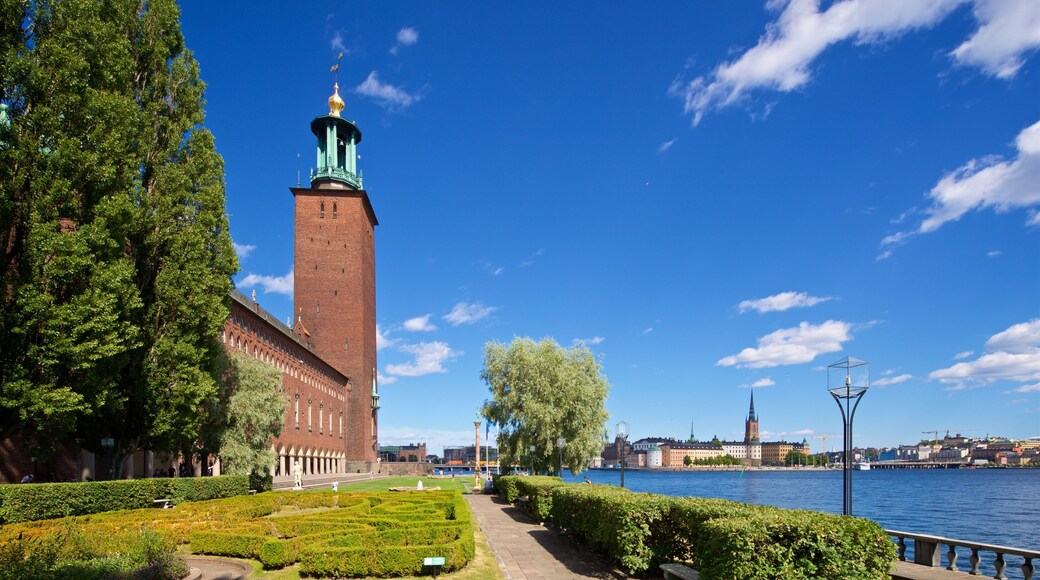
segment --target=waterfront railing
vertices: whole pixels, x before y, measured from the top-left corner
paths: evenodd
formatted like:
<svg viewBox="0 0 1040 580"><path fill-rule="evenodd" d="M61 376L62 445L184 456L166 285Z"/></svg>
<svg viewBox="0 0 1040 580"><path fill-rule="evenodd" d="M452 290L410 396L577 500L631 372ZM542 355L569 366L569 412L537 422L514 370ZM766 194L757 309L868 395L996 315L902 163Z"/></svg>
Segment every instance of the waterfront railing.
<svg viewBox="0 0 1040 580"><path fill-rule="evenodd" d="M913 563L936 568L942 566L942 546L946 546L947 570L957 571L958 554L957 547L971 551L968 561L970 568L967 572L972 575L981 575L980 568L982 561L980 552L993 553L995 555L992 565L995 572L994 579L1000 580L1006 578L1004 572L1007 567L1006 555L1023 558L1021 569L1024 580L1031 580L1034 573L1033 559L1040 560L1040 551L1031 550L974 542L929 535L892 530L884 531L896 539L899 561L906 561L907 541L912 540Z"/></svg>

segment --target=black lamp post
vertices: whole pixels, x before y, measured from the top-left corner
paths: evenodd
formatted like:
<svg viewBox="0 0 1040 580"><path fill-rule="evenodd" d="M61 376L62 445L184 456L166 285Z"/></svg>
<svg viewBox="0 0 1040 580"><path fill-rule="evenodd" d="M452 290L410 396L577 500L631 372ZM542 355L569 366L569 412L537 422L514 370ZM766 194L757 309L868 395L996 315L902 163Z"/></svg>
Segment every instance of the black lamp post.
<svg viewBox="0 0 1040 580"><path fill-rule="evenodd" d="M617 438L620 450L618 455L619 459L620 473L620 487L624 488L625 448L629 431L629 423L622 421L616 424Z"/></svg>
<svg viewBox="0 0 1040 580"><path fill-rule="evenodd" d="M531 458L531 475L535 475L535 460L534 455L536 448L536 446L532 444L529 447Z"/></svg>
<svg viewBox="0 0 1040 580"><path fill-rule="evenodd" d="M844 439L843 466L843 515L852 515L852 475L853 421L856 409L863 396L869 388L869 375L868 362L851 357L847 357L828 366L828 390L838 405L843 419Z"/></svg>
<svg viewBox="0 0 1040 580"><path fill-rule="evenodd" d="M565 446L567 442L564 437L560 437L557 439L557 443L559 450L559 470L558 474L562 479L563 471L563 451Z"/></svg>

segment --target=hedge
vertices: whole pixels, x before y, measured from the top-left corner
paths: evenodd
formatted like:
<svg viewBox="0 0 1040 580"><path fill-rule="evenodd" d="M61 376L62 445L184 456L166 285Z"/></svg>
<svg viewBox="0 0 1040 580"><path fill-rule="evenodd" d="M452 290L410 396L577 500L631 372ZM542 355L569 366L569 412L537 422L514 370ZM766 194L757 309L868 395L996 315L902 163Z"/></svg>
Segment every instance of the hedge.
<svg viewBox="0 0 1040 580"><path fill-rule="evenodd" d="M76 483L53 483L0 485L0 524L6 524L99 513L110 511L151 507L155 499L170 499L176 502L194 501L243 495L249 491L248 476L221 476L217 477L194 478L121 480Z"/></svg>
<svg viewBox="0 0 1040 580"><path fill-rule="evenodd" d="M743 578L842 578L887 579L895 557L894 545L879 524L865 519L799 510L791 510L705 498L678 498L653 494L637 493L606 485L565 484L552 487L551 522L562 531L574 535L630 573L637 574L652 570L665 561L683 561L698 569L704 580Z"/></svg>

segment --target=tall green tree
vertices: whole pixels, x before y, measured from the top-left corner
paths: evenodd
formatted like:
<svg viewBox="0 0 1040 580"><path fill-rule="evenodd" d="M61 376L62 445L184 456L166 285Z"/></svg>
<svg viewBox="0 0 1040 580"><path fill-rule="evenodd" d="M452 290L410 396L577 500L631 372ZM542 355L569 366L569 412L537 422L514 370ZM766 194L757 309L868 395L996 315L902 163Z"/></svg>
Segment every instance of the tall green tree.
<svg viewBox="0 0 1040 580"><path fill-rule="evenodd" d="M195 437L207 406L216 395L215 360L220 350L215 338L229 311L230 276L238 269L226 222L222 160L214 149L213 136L203 128L203 87L196 62L185 46L173 0L0 0L0 104L7 119L0 131L0 385L0 437L20 432L39 459L47 456L56 444L75 436L85 448L99 453L105 475L113 476L122 459L141 448L178 450ZM114 447L101 447L102 438L114 440Z"/></svg>
<svg viewBox="0 0 1040 580"><path fill-rule="evenodd" d="M507 466L516 463L534 466L537 471L559 472L559 438L564 438L563 461L575 474L583 471L602 450L601 434L608 416L604 406L609 390L609 385L595 356L584 344L565 349L549 338L536 342L529 338L517 338L509 345L493 342L485 344L484 363L481 377L488 385L492 397L483 404L482 415L501 426L498 440L500 461Z"/></svg>
<svg viewBox="0 0 1040 580"><path fill-rule="evenodd" d="M281 434L288 398L282 389L280 372L272 366L238 351L221 356L223 369L220 373L220 395L212 407L207 428L203 430L204 436L203 444L218 454L221 460L222 472L229 474L267 473L276 460L276 455L270 448L271 440Z"/></svg>

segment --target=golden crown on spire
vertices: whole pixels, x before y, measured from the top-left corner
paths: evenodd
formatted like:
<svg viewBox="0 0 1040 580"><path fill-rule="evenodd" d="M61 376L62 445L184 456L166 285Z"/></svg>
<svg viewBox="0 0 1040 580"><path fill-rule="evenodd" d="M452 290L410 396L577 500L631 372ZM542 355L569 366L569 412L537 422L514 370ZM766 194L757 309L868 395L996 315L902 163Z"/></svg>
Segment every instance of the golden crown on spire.
<svg viewBox="0 0 1040 580"><path fill-rule="evenodd" d="M329 116L340 117L340 112L345 108L345 103L338 93L338 83L334 83L334 94L328 98L329 112Z"/></svg>

